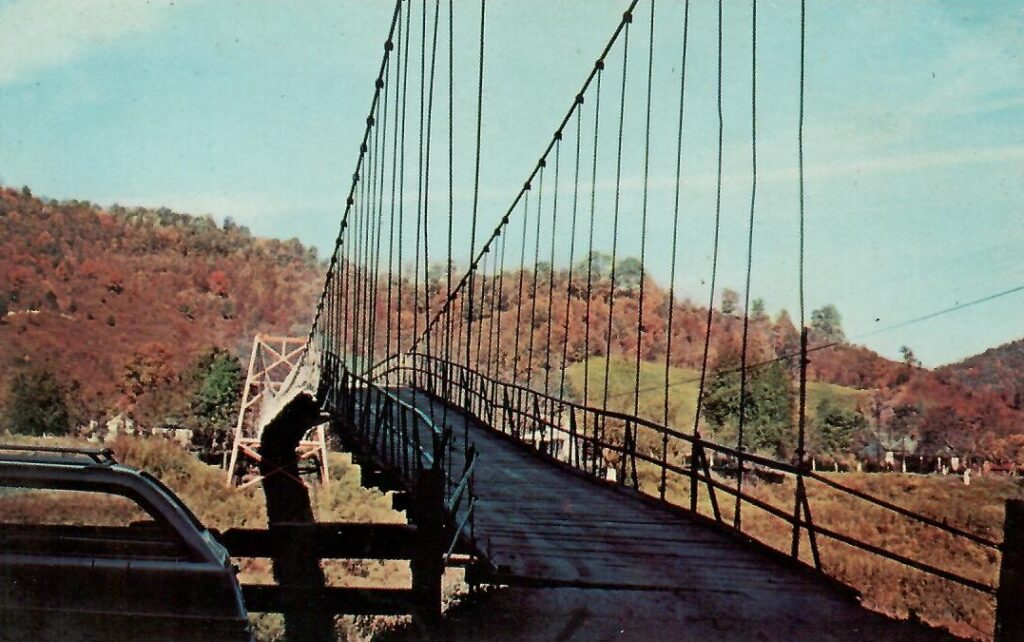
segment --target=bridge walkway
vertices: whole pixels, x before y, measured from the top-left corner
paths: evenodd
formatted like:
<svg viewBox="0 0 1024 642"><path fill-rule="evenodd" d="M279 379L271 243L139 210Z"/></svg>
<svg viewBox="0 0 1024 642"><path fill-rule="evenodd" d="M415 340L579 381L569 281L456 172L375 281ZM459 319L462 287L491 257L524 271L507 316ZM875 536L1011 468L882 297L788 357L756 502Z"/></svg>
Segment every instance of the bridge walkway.
<svg viewBox="0 0 1024 642"><path fill-rule="evenodd" d="M485 607L471 607L451 614L443 634L447 638L530 639L756 640L788 642L795 640L934 640L955 639L942 632L911 623L892 620L861 607L851 590L702 518L653 501L632 490L598 481L551 461L449 406L446 417L455 437L454 449L462 449L465 431L481 455L475 471L475 534L477 545L500 571L498 577L512 586ZM445 412L442 401L405 389L401 395L440 422Z"/></svg>

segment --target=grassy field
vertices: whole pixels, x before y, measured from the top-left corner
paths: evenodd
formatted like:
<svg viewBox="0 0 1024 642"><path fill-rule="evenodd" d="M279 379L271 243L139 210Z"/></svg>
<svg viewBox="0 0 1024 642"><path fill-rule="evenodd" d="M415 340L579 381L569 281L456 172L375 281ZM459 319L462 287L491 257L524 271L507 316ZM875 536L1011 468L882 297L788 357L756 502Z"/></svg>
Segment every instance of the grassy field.
<svg viewBox="0 0 1024 642"><path fill-rule="evenodd" d="M980 640L992 640L995 611L994 598L821 536L817 537L824 572L861 592L863 605L898 618L918 618L934 626L943 627L960 636ZM992 586L998 584L999 558L998 552L917 523L812 481L806 483L814 524ZM1014 477L975 477L967 487L959 477L900 474L836 473L828 476L845 485L885 499L920 514L926 515L1000 542L1005 498L1024 498L1024 484ZM788 555L791 551L792 525L748 503L742 509L742 532ZM778 484L747 476L743 491L791 514L794 502L795 482L790 478ZM666 499L680 506L689 506L690 488L688 476L668 474ZM660 472L650 465L639 470L642 489L656 495ZM716 494L724 523L733 525L735 498L720 491ZM711 517L713 513L706 486L698 484L699 513ZM805 531L801 536L801 560L811 564L809 543ZM735 485L735 479L718 477L724 484Z"/></svg>
<svg viewBox="0 0 1024 642"><path fill-rule="evenodd" d="M681 427L692 426L698 389L699 371L685 368L672 367L669 371L670 392L669 399L669 425ZM568 386L574 393L574 400L583 403L584 377L586 372L588 396L586 405L603 408L606 359L602 357L593 357L586 363L578 362L566 369L566 379ZM624 359L613 359L609 365L607 409L632 414L634 410L635 363ZM665 373L664 364L642 362L640 377L640 407L639 416L661 422L664 417L664 391Z"/></svg>
<svg viewBox="0 0 1024 642"><path fill-rule="evenodd" d="M669 400L668 426L683 430L693 427L700 376L700 370L686 368L670 367L668 376L669 386ZM587 363L579 362L566 368L566 380L576 402L583 402L584 372L588 383L588 406L603 407L606 358L594 356ZM638 416L660 422L664 420L665 367L663 363L642 362L640 370L640 395ZM608 409L632 414L634 410L635 362L614 357L608 367ZM850 409L867 400L871 392L820 382L809 382L807 407L810 417L823 399L829 398L841 406Z"/></svg>

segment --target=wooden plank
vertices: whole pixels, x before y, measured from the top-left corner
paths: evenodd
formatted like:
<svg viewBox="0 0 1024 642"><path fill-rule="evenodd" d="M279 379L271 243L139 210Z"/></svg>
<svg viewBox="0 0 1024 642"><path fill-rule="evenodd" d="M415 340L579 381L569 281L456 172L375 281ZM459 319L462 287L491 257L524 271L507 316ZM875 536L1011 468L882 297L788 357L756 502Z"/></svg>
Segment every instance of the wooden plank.
<svg viewBox="0 0 1024 642"><path fill-rule="evenodd" d="M251 612L281 612L296 605L309 609L315 608L335 614L362 615L400 615L412 613L413 595L411 589L372 589L331 587L284 591L278 585L242 584L242 591L247 610Z"/></svg>
<svg viewBox="0 0 1024 642"><path fill-rule="evenodd" d="M390 559L395 560L410 559L417 546L417 532L415 526L404 524L319 523L311 524L277 525L269 529L254 529L232 528L217 536L233 557L274 557L295 546L297 542L314 547L314 554L322 558L353 559Z"/></svg>

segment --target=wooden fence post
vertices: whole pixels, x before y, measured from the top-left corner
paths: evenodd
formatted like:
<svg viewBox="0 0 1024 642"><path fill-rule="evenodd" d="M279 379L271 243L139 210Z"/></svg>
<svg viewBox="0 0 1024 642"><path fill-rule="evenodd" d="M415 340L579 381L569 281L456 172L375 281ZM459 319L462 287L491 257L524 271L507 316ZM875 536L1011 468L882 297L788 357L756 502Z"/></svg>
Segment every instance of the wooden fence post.
<svg viewBox="0 0 1024 642"><path fill-rule="evenodd" d="M1002 548L1002 557L997 595L995 642L1005 642L1024 640L1024 500L1006 500L1005 509L1004 536Z"/></svg>
<svg viewBox="0 0 1024 642"><path fill-rule="evenodd" d="M443 466L435 465L420 472L410 517L418 532L417 546L410 562L410 566L415 604L414 622L422 632L440 624L442 615L442 578L444 571L444 536L443 513L444 507Z"/></svg>

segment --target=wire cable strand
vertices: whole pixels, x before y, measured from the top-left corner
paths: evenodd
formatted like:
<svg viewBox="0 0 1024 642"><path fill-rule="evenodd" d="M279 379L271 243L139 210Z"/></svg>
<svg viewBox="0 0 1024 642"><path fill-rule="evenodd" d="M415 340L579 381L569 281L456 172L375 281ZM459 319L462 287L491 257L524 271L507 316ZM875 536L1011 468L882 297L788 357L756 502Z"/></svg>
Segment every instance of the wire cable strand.
<svg viewBox="0 0 1024 642"><path fill-rule="evenodd" d="M622 19L625 24L623 45L622 76L620 95L620 103L616 161L615 189L613 207L612 242L611 267L609 279L608 312L605 352L604 377L602 407L607 409L608 405L610 378L610 368L612 357L612 346L613 324L617 266L618 238L618 232L621 196L622 153L626 108L626 93L628 73L629 29L632 19L631 15L628 11Z"/></svg>
<svg viewBox="0 0 1024 642"><path fill-rule="evenodd" d="M734 527L740 530L742 521L742 507L741 494L744 478L744 433L748 402L748 379L747 366L749 346L750 302L757 185L756 90L757 62L757 0L751 0L751 188L747 235L747 248L741 346L739 415L737 433L737 491L734 512Z"/></svg>
<svg viewBox="0 0 1024 642"><path fill-rule="evenodd" d="M683 136L686 70L689 18L689 0L684 0L684 9L682 31L682 50L680 68L680 80L675 173L673 211L672 242L672 251L670 273L664 380L663 415L663 425L669 425L669 384L672 354L672 340L674 328L675 290L678 252L678 240L680 205L680 188L682 169ZM660 499L665 500L667 477L668 436L667 432L662 435L662 471L659 489Z"/></svg>

